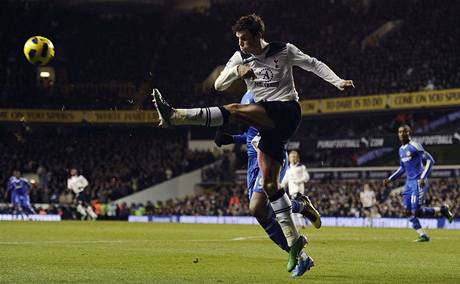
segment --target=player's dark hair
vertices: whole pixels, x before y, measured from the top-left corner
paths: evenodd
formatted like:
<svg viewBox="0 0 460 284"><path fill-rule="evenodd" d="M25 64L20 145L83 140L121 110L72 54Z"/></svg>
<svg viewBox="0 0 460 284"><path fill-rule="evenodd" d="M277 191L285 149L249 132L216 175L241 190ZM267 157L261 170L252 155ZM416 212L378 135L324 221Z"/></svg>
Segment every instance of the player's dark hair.
<svg viewBox="0 0 460 284"><path fill-rule="evenodd" d="M253 36L257 36L259 33L263 36L265 32L265 25L261 17L253 13L253 14L248 15L240 17L232 27L232 31L235 33L237 32L241 32L247 30Z"/></svg>
<svg viewBox="0 0 460 284"><path fill-rule="evenodd" d="M404 129L408 129L411 133L412 132L412 128L407 124L404 124L399 127L403 127Z"/></svg>

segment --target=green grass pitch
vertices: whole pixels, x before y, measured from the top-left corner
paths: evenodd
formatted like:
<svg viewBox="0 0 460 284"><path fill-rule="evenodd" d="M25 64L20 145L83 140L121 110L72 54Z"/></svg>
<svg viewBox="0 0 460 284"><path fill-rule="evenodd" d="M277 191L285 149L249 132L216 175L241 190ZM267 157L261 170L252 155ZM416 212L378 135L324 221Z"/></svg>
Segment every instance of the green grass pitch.
<svg viewBox="0 0 460 284"><path fill-rule="evenodd" d="M273 244L258 226L244 225L199 225L110 222L66 222L53 223L35 222L0 222L0 283L304 283L460 283L460 230L428 230L433 240L429 243L413 243L416 233L409 229L331 228L309 228L302 231L310 238L307 252L315 259L315 266L301 278L291 279L290 274L286 272L287 254Z"/></svg>

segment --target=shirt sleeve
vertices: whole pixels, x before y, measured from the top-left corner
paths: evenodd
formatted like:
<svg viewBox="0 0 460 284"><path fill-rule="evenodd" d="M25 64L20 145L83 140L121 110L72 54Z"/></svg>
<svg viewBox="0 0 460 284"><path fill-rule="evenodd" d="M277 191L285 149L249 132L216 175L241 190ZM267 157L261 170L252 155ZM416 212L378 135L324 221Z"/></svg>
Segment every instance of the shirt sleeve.
<svg viewBox="0 0 460 284"><path fill-rule="evenodd" d="M431 173L432 167L433 166L435 162L433 158L428 152L424 151L422 154L422 160L425 161L424 171L422 172L421 179L424 179Z"/></svg>
<svg viewBox="0 0 460 284"><path fill-rule="evenodd" d="M425 163L424 169L420 177L422 179L424 179L431 173L432 167L434 164L434 160L432 156L426 151L420 143L413 141L410 142L410 143L417 151L421 157L422 161L426 162Z"/></svg>
<svg viewBox="0 0 460 284"><path fill-rule="evenodd" d="M401 161L400 163L400 167L387 179L391 181L396 179L401 176L401 175L405 173L405 170L404 165Z"/></svg>
<svg viewBox="0 0 460 284"><path fill-rule="evenodd" d="M306 167L304 166L303 166L305 178L304 176L304 183L306 183L310 180L310 176L308 171Z"/></svg>
<svg viewBox="0 0 460 284"><path fill-rule="evenodd" d="M285 174L284 177L281 182L281 188L286 189L286 188L288 184L289 180L288 175L289 177L289 169L288 169Z"/></svg>
<svg viewBox="0 0 460 284"><path fill-rule="evenodd" d="M88 182L86 178L84 176L80 176L80 187L84 189L84 188L88 186Z"/></svg>
<svg viewBox="0 0 460 284"><path fill-rule="evenodd" d="M247 140L247 134L245 131L244 133L237 135L232 135L233 140L235 144L245 144Z"/></svg>
<svg viewBox="0 0 460 284"><path fill-rule="evenodd" d="M304 53L294 45L289 43L287 44L289 63L293 66L297 66L307 71L309 71L315 74L324 80L328 82L336 87L340 90L344 90L340 85L343 80L339 77L324 63Z"/></svg>
<svg viewBox="0 0 460 284"><path fill-rule="evenodd" d="M239 76L237 68L239 64L242 64L242 59L241 55L237 50L231 58L230 58L225 67L221 72L219 76L217 77L215 81L214 86L217 91L221 91L225 90L230 87L230 86L233 82L239 78Z"/></svg>

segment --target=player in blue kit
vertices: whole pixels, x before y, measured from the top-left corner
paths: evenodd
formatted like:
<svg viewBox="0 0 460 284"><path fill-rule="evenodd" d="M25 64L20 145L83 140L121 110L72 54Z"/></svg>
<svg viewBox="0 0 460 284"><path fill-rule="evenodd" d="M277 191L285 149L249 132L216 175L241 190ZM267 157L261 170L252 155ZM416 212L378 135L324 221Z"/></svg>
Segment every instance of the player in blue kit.
<svg viewBox="0 0 460 284"><path fill-rule="evenodd" d="M266 195L262 186L261 177L262 177L258 163L257 156L257 145L260 138L258 129L250 126L247 131L242 134L236 135L232 135L218 131L215 140L217 146L232 144L247 144L248 164L247 176L248 196L250 201L249 208L251 215L255 217L259 223L264 229L273 242L286 251L290 250L280 225L277 221L273 210L269 203ZM295 213L301 213L311 221L316 228L321 227L321 222L319 213L313 206L307 196L300 195L290 202L292 202L292 211ZM303 252L300 257L297 265L292 274L293 278L301 276L314 265L313 259ZM248 91L241 100L241 104L246 104L255 103L252 94ZM285 161L282 166L280 173L280 180L282 180L287 170L287 152L285 152Z"/></svg>
<svg viewBox="0 0 460 284"><path fill-rule="evenodd" d="M421 226L418 217L433 217L441 215L447 218L449 222L452 222L453 216L446 204L440 207L425 207L426 196L428 188L428 184L427 179L431 172L434 161L433 157L418 143L411 140L411 129L408 125L404 125L398 128L398 136L402 145L399 149L400 167L388 178L383 181L385 186L390 182L396 179L406 172L406 181L403 192L403 202L406 216L409 216L413 228L421 235L414 241L421 242L426 242L431 240Z"/></svg>
<svg viewBox="0 0 460 284"><path fill-rule="evenodd" d="M34 210L30 204L30 200L28 192L30 188L30 185L27 179L21 177L21 172L18 170L14 170L13 175L9 178L6 189L6 194L11 191L11 202L13 206L13 214L21 215L35 214Z"/></svg>

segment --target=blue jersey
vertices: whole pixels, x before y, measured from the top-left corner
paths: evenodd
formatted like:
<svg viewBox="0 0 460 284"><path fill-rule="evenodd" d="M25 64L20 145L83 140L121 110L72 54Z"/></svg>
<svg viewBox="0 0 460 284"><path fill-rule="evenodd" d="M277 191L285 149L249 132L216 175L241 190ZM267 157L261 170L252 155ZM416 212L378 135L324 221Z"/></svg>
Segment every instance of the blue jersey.
<svg viewBox="0 0 460 284"><path fill-rule="evenodd" d="M247 131L242 134L238 135L233 135L233 137L234 143L241 144L247 143L246 144L248 157L257 157L257 153L254 147L251 142L252 142L253 138L257 135L259 131L254 127L250 126ZM248 90L243 97L241 101L241 104L248 104L255 103L253 96Z"/></svg>
<svg viewBox="0 0 460 284"><path fill-rule="evenodd" d="M30 187L30 185L27 180L28 179L22 178L17 178L13 176L9 178L7 185L7 191L11 191L13 196L14 195L25 195L27 194Z"/></svg>
<svg viewBox="0 0 460 284"><path fill-rule="evenodd" d="M430 175L434 161L433 157L427 152L424 149L420 144L414 141L411 141L407 144L403 145L399 148L400 166L397 171L392 174L389 178L390 181L395 179L405 173L408 181L416 180L421 179L426 179ZM423 164L425 161L425 165Z"/></svg>

